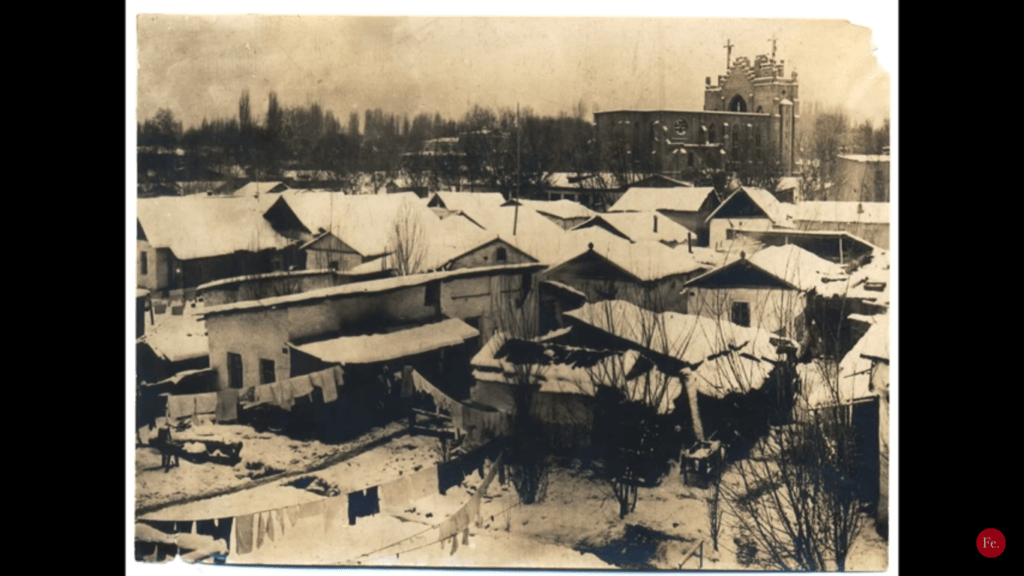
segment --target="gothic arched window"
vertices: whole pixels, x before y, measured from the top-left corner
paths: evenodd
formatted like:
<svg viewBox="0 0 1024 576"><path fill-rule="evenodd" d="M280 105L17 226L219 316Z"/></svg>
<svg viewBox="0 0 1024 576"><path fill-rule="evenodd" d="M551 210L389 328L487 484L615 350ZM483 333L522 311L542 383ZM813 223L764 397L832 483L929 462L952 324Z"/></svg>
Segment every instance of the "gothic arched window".
<svg viewBox="0 0 1024 576"><path fill-rule="evenodd" d="M743 112L747 112L747 106L745 101L740 95L736 95L731 100L728 108L730 111Z"/></svg>
<svg viewBox="0 0 1024 576"><path fill-rule="evenodd" d="M713 124L711 124L708 129L708 143L716 143L717 137L716 130L716 126Z"/></svg>

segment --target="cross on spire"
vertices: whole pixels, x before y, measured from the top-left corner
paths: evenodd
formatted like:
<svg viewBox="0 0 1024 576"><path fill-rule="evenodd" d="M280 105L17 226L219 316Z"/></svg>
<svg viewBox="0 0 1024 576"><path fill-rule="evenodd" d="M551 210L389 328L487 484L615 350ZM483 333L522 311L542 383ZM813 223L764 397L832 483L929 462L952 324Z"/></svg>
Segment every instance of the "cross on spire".
<svg viewBox="0 0 1024 576"><path fill-rule="evenodd" d="M727 49L727 71L731 64L731 53L732 49L735 45L731 43L732 42L727 38L727 43L723 47Z"/></svg>
<svg viewBox="0 0 1024 576"><path fill-rule="evenodd" d="M777 39L774 33L773 34L768 40L772 43L772 45L771 60L774 61L776 57L776 47Z"/></svg>

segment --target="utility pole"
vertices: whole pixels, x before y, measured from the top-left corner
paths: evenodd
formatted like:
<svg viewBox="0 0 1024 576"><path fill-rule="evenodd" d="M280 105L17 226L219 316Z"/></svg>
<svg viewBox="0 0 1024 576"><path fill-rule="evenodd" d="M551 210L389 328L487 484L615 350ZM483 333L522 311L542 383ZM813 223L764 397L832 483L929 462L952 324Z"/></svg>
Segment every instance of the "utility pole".
<svg viewBox="0 0 1024 576"><path fill-rule="evenodd" d="M515 124L516 132L516 151L517 155L516 186L515 198L513 236L515 236L517 231L519 201L521 182L520 138L519 119L519 104L517 101L517 107Z"/></svg>

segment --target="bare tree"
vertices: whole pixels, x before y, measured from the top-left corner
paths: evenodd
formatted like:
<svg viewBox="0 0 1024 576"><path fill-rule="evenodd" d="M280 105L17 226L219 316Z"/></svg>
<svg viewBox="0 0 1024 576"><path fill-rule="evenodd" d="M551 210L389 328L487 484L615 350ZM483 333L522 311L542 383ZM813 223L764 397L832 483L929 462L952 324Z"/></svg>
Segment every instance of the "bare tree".
<svg viewBox="0 0 1024 576"><path fill-rule="evenodd" d="M527 504L542 501L545 495L550 464L550 451L549 440L536 416L537 410L536 400L546 369L545 365L536 361L509 361L511 371L502 370L512 393L512 415L513 429L508 439L507 450L510 479L522 503ZM535 338L539 331L539 296L532 286L532 274L518 277L518 282L507 276L502 278L499 293L492 293L492 310L495 326L498 350L511 339L528 340Z"/></svg>
<svg viewBox="0 0 1024 576"><path fill-rule="evenodd" d="M743 396L757 403L752 419L760 421L752 430L767 430L761 438L744 438L754 445L748 453L734 445L729 469L708 502L711 524L720 526L719 497L738 528L755 544L765 565L784 570L844 570L851 546L864 525L864 504L859 497L858 484L879 481L858 469L852 413L843 406L837 358L821 357L813 359L813 372L818 375L813 386L797 377L797 351L789 343L767 378L750 369L742 354L727 362L718 362L716 376L731 381ZM790 296L765 296L766 302L751 313L749 329L791 336L806 321L804 301L795 292ZM723 329L728 328L731 298L726 294L703 298L704 313L716 319ZM817 404L810 402L808 392L816 389ZM805 330L804 346L809 345Z"/></svg>
<svg viewBox="0 0 1024 576"><path fill-rule="evenodd" d="M389 242L388 253L385 257L385 267L389 267L394 270L397 275L404 276L423 272L427 248L425 244L427 239L423 223L418 212L416 212L410 202L403 202L397 213L392 225L391 237Z"/></svg>
<svg viewBox="0 0 1024 576"><path fill-rule="evenodd" d="M666 328L665 315L650 309L664 309L664 303L657 302L662 296L656 291L639 287L625 290L636 292L628 300L647 304L640 306L621 300L607 300L591 304L585 309L588 322L616 336L630 341L628 348L586 368L588 379L583 385L592 389L595 396L594 440L601 466L599 477L607 483L619 508L620 519L635 510L639 488L654 486L669 471L669 462L678 447L670 436L671 421L665 416L672 412L675 401L683 389L683 382L678 378L682 364L672 360L674 343Z"/></svg>

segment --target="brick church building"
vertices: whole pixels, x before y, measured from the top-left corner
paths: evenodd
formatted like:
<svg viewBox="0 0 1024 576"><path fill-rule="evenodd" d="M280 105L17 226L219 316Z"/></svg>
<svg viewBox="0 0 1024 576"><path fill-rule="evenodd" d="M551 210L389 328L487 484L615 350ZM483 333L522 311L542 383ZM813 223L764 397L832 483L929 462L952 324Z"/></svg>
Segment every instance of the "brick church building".
<svg viewBox="0 0 1024 576"><path fill-rule="evenodd" d="M713 86L710 76L706 79L704 107L702 111L655 110L651 111L621 110L594 113L600 158L606 169L679 176L706 168L738 171L759 166L778 166L786 174L793 173L796 146L795 129L799 114L798 82L796 71L786 79L783 60L776 61L773 47L772 55L757 55L752 65L747 57L737 57Z"/></svg>

